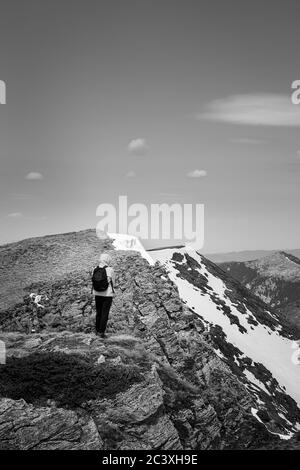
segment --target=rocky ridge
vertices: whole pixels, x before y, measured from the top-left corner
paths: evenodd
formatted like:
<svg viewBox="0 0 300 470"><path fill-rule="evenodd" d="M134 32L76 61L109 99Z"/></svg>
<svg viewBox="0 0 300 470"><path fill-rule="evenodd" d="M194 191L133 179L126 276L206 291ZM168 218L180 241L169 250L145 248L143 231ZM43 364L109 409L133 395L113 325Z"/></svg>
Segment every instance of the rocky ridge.
<svg viewBox="0 0 300 470"><path fill-rule="evenodd" d="M128 251L111 251L117 274L117 295L112 308L108 330L109 339L102 341L93 334L94 308L90 292L89 270L81 269L39 282L29 282L23 288L24 299L2 311L0 317L0 340L5 342L7 350L7 364L0 366L0 448L8 449L246 449L259 447L263 443L280 443L279 437L268 432L265 425L253 416L253 410L257 405L253 396L225 362L215 354L212 337L199 317L181 302L177 289L162 266L150 266L139 254ZM49 300L43 300L43 308L38 310L39 332L28 335L32 306L29 296L30 292L37 292ZM274 430L280 431L280 422L272 417Z"/></svg>

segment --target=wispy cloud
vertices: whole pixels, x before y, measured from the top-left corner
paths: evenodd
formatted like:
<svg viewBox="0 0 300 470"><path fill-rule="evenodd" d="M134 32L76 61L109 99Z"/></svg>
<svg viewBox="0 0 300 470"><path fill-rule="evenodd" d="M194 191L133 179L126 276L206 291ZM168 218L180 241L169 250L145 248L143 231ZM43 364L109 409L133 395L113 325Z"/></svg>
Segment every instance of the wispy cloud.
<svg viewBox="0 0 300 470"><path fill-rule="evenodd" d="M187 172L187 176L190 178L199 178L207 176L207 171L205 170L200 170L196 169L192 171L188 173Z"/></svg>
<svg viewBox="0 0 300 470"><path fill-rule="evenodd" d="M254 145L258 145L266 143L266 141L261 139L250 138L246 137L241 137L243 138L233 138L229 139L229 142L232 143L237 144Z"/></svg>
<svg viewBox="0 0 300 470"><path fill-rule="evenodd" d="M12 212L14 213L9 213L8 216L10 218L15 219L23 217L23 214L20 212Z"/></svg>
<svg viewBox="0 0 300 470"><path fill-rule="evenodd" d="M149 148L145 138L137 138L136 139L132 139L129 143L127 148L129 152L129 153L137 155L145 154L148 150Z"/></svg>
<svg viewBox="0 0 300 470"><path fill-rule="evenodd" d="M11 219L18 219L22 218L22 220L26 220L37 221L47 220L49 218L46 216L27 216L20 212L14 212L7 214L7 217Z"/></svg>
<svg viewBox="0 0 300 470"><path fill-rule="evenodd" d="M127 172L126 175L127 178L135 178L136 176L136 175L135 171L131 170Z"/></svg>
<svg viewBox="0 0 300 470"><path fill-rule="evenodd" d="M271 94L250 94L246 95L233 95L223 99L217 99L208 104L204 110L195 116L198 120L204 120L217 121L243 125L270 126L295 127L300 127L300 107L292 103L289 95Z"/></svg>
<svg viewBox="0 0 300 470"><path fill-rule="evenodd" d="M32 198L32 195L23 193L13 193L10 195L12 199L17 200L22 200L20 201L27 200L28 200Z"/></svg>
<svg viewBox="0 0 300 470"><path fill-rule="evenodd" d="M26 180L41 180L43 179L43 175L39 172L29 172L25 177Z"/></svg>

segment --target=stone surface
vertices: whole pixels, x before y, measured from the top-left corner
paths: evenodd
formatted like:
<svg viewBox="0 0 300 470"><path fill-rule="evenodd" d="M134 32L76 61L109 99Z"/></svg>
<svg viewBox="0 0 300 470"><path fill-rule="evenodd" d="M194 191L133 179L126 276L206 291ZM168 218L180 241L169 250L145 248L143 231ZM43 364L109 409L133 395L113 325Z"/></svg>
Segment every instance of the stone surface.
<svg viewBox="0 0 300 470"><path fill-rule="evenodd" d="M0 450L45 450L49 449L72 450L70 449L78 450L82 449L93 450L99 450L103 448L103 443L93 420L88 416L81 416L77 413L73 411L55 408L37 407L27 403L23 400L0 399Z"/></svg>
<svg viewBox="0 0 300 470"><path fill-rule="evenodd" d="M112 252L117 275L116 294L111 311L107 331L108 339L102 340L94 335L95 312L94 301L90 294L90 279L87 262L93 263L91 257L70 274L75 262L68 250L68 269L63 273L59 261L63 250L59 243L55 260L55 275L47 280L42 276L29 277L28 284L23 286L23 297L0 313L0 339L6 343L8 361L21 367L23 362L29 370L31 362L37 367L40 358L52 364L52 383L56 360L58 367L81 364L96 377L104 371L112 385L118 380L118 373L128 374L128 383L122 381L108 393L95 396L87 378L80 386L80 396L72 401L65 388L54 394L47 389L47 375L40 371L40 381L44 383L44 388L31 397L26 388L19 387L18 393L0 381L0 428L0 446L4 448L27 449L79 449L202 449L253 448L271 440L277 442L278 438L269 434L250 412L255 403L251 394L221 359L215 353L201 319L182 304L176 287L168 278L163 268L156 266L152 267L135 252ZM29 295L32 291L48 297L43 309L38 310L38 333L28 335L33 307ZM39 257L44 253L40 246ZM52 252L54 242L50 240ZM85 247L81 241L78 246Z"/></svg>

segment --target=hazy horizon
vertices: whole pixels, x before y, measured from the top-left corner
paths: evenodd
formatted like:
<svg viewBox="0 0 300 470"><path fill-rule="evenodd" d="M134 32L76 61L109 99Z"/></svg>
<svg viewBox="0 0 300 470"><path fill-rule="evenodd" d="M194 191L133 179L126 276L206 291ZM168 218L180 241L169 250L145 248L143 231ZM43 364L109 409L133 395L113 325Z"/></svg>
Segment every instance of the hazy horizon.
<svg viewBox="0 0 300 470"><path fill-rule="evenodd" d="M286 251L289 252L296 251L300 250L300 248L296 246L297 247L280 247L273 249L265 248L249 250L235 250L223 251L209 252L203 249L197 250L205 255L212 255L236 253L250 253ZM95 228L88 227L78 230L72 230L65 232L55 232L46 234L38 235L34 235L27 238L22 238L13 240L6 242L0 243L0 246L3 246L24 241L29 239L36 238L51 236L68 234L69 233L75 233L83 231L96 230ZM168 243L164 243L164 241L157 242L157 241L154 242L150 240L142 240L143 247L147 250L150 250L166 248L174 246L184 245L184 242L179 240L175 241L171 241Z"/></svg>

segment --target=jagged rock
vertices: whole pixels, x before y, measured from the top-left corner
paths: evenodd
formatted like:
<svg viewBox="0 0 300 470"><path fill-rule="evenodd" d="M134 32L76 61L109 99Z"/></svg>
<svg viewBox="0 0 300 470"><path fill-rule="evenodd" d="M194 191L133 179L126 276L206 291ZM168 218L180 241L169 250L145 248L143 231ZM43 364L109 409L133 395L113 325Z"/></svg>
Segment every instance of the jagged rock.
<svg viewBox="0 0 300 470"><path fill-rule="evenodd" d="M77 450L83 449L92 450L99 450L103 448L103 443L93 420L87 416L81 416L74 411L56 408L38 407L26 403L23 399L17 400L7 399L0 399L0 450L42 450L53 449L68 450L72 449Z"/></svg>
<svg viewBox="0 0 300 470"><path fill-rule="evenodd" d="M246 422L253 419L250 413L251 397L243 386L234 378L217 357L212 364L213 369L228 380L227 400L223 408L218 404L223 394L209 375L209 346L202 344L206 366L192 364L206 382L198 380L197 375L193 376L180 368L180 356L174 361L175 367L169 366L169 360L163 361L151 352L147 352L148 347L145 337L140 339L127 335L112 335L106 342L92 334L65 332L44 332L32 336L29 349L27 334L0 333L0 339L5 341L7 349L7 366L1 366L0 383L0 395L7 397L1 399L1 417L10 427L0 425L0 440L5 448L45 448L177 449L185 448L204 449L223 447L229 438L235 441L236 429L242 429ZM95 392L95 382L89 385L89 376L94 370L100 372L104 366L109 388L107 393L100 389L100 397ZM87 375L84 379L80 368L73 371L81 357L88 366ZM31 433L16 432L26 420L31 421ZM59 373L65 375L65 385L57 375L58 384L53 393L53 377ZM184 352L177 343L169 354L181 354L184 360ZM22 388L22 377L33 384L29 393L25 383ZM233 418L227 419L228 410L234 410L237 415ZM44 423L49 423L46 430L53 429L53 433L44 432ZM98 364L99 356L105 357L105 362ZM134 370L133 380L127 375ZM68 376L75 381L69 386ZM120 380L119 385L113 386L114 380ZM12 379L18 374L15 387ZM262 426L256 421L256 430ZM117 379L121 370L123 378ZM199 371L204 367L204 373Z"/></svg>
<svg viewBox="0 0 300 470"><path fill-rule="evenodd" d="M87 448L122 449L194 449L250 448L257 446L258 441L279 440L270 435L263 424L253 417L250 409L256 405L252 395L224 362L216 354L202 320L180 301L177 289L161 266L151 266L135 252L112 252L117 275L116 292L108 324L108 339L104 341L94 335L95 307L90 292L90 280L87 261L82 262L82 270L72 271L75 261L69 256L66 271L62 272L58 263L62 248L60 243L54 269L55 276L48 279L35 275L24 289L24 299L0 313L0 340L6 341L8 366L0 366L0 390L1 402L9 400L17 412L11 416L10 443L17 448ZM53 417L53 424L59 420L64 430L63 437L56 441L44 433L44 428L33 420L33 432L41 441L24 441L16 431L29 412ZM38 310L39 333L28 336L32 307L29 297L30 292L37 292L48 297L43 309ZM29 394L24 381L13 387L13 378L8 375L13 370L22 370L32 382L34 393ZM44 363L49 363L51 374L45 373ZM6 446L5 436L0 434L1 438ZM88 262L93 265L91 253ZM99 357L106 360L98 364Z"/></svg>

